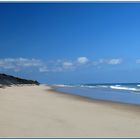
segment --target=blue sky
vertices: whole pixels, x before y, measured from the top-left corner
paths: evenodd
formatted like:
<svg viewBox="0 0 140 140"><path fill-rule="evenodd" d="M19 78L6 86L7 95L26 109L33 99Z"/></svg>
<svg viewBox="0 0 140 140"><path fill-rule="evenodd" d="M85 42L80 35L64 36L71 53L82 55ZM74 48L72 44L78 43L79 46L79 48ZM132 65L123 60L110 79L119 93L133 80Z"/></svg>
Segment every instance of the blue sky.
<svg viewBox="0 0 140 140"><path fill-rule="evenodd" d="M97 3L91 3L22 3L18 4L14 3L0 3L0 71L5 73L30 79L35 79L43 83L55 84L56 83L89 83L124 82L140 82L140 15L140 3Z"/></svg>

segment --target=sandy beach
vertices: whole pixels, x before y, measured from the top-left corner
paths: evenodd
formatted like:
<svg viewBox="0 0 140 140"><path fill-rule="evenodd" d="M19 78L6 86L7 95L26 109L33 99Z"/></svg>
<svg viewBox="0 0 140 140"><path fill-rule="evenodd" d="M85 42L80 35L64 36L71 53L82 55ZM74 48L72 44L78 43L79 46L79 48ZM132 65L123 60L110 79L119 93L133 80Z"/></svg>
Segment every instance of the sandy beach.
<svg viewBox="0 0 140 140"><path fill-rule="evenodd" d="M50 87L42 85L38 86L15 86L3 88L0 88L0 137L54 137L80 137L84 138L95 137L140 137L140 106L124 104L114 103L102 101L92 100L85 98L79 96L67 95L50 90Z"/></svg>

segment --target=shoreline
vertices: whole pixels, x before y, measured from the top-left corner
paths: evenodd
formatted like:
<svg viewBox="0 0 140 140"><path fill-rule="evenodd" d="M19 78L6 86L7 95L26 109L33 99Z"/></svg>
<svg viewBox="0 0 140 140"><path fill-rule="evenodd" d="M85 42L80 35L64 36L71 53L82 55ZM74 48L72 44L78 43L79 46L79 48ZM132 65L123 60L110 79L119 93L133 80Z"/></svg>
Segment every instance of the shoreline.
<svg viewBox="0 0 140 140"><path fill-rule="evenodd" d="M55 87L49 86L50 87L49 91L54 93L57 94L61 94L65 96L67 96L73 99L83 100L84 101L93 103L94 101L94 103L105 104L118 105L122 106L126 106L130 107L131 106L135 108L136 106L136 108L140 108L140 105L136 104L133 104L120 102L108 100L96 99L84 96L74 94L63 92L57 91L57 89Z"/></svg>
<svg viewBox="0 0 140 140"><path fill-rule="evenodd" d="M125 138L127 137L136 138L140 137L139 131L140 129L140 118L139 120L140 112L140 106L103 101L95 100L79 96L80 95L73 95L55 91L52 87L46 85L32 86L25 85L21 86L15 86L4 88L0 88L0 134L0 138L16 137L25 138L73 138Z"/></svg>

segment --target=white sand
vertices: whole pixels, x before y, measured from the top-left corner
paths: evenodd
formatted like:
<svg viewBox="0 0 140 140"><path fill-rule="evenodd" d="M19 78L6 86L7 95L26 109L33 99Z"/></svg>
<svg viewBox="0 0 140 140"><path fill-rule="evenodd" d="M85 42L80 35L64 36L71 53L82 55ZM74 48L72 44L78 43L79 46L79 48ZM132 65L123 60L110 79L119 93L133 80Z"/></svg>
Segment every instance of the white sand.
<svg viewBox="0 0 140 140"><path fill-rule="evenodd" d="M140 106L126 105L114 103L98 101L93 101L76 96L66 95L47 90L49 89L49 87L43 86L28 86L18 87L8 87L4 89L0 88L0 137L140 137Z"/></svg>

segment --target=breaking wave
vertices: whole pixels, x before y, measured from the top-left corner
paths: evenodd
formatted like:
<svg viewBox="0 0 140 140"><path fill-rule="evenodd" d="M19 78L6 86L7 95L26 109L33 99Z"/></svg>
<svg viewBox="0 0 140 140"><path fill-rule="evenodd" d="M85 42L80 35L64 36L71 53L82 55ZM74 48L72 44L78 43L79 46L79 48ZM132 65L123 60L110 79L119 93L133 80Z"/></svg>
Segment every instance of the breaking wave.
<svg viewBox="0 0 140 140"><path fill-rule="evenodd" d="M62 87L68 87L68 88L72 87L75 88L73 87L86 88L90 88L90 89L94 88L98 89L97 88L103 89L107 89L120 90L125 90L129 91L140 92L140 87L139 89L140 85L140 84L138 85L133 86L131 85L132 86L128 85L118 85L120 84L112 85L94 85L90 84L92 85L88 85L84 84L86 85L82 84L81 85L79 84L80 85L75 85L61 84L56 84L58 85L53 85L55 86L64 88Z"/></svg>
<svg viewBox="0 0 140 140"><path fill-rule="evenodd" d="M140 89L136 88L129 87L121 86L115 85L117 86L110 86L111 90L112 89L124 90L135 91L140 91Z"/></svg>
<svg viewBox="0 0 140 140"><path fill-rule="evenodd" d="M59 84L56 84L52 86L63 87L76 87L72 85Z"/></svg>
<svg viewBox="0 0 140 140"><path fill-rule="evenodd" d="M83 85L80 85L80 87L85 88L96 88L96 86Z"/></svg>

